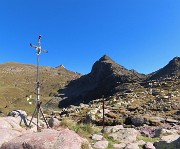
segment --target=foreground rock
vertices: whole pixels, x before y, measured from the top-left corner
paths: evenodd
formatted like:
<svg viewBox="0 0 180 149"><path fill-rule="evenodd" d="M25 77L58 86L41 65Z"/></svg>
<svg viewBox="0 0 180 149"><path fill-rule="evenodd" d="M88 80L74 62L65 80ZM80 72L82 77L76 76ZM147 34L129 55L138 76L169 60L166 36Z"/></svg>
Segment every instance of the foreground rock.
<svg viewBox="0 0 180 149"><path fill-rule="evenodd" d="M37 149L60 149L58 148L67 149L80 149L84 147L86 147L90 148L87 140L82 138L74 132L68 129L64 129L62 128L58 131L51 129L45 129L41 131L43 132L30 133L24 134L13 139L2 145L1 149L19 149L24 148Z"/></svg>

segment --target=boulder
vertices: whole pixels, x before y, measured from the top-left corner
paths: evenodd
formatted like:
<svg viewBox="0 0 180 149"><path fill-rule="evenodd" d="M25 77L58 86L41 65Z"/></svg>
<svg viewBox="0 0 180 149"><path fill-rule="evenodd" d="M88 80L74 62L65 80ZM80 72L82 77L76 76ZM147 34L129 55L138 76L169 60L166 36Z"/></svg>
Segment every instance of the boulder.
<svg viewBox="0 0 180 149"><path fill-rule="evenodd" d="M160 129L156 130L155 135L155 137L166 136L164 135L168 136L166 135L178 134L178 130L174 129L170 129L170 130L162 128L163 129Z"/></svg>
<svg viewBox="0 0 180 149"><path fill-rule="evenodd" d="M60 121L58 119L54 118L50 118L48 121L48 125L52 128L56 128L60 126Z"/></svg>
<svg viewBox="0 0 180 149"><path fill-rule="evenodd" d="M7 128L3 128L5 129L0 129L0 146L1 148L2 144L7 142L16 137L21 135L22 133L18 131Z"/></svg>
<svg viewBox="0 0 180 149"><path fill-rule="evenodd" d="M123 143L128 143L136 141L136 138L139 133L138 131L133 128L126 128L122 129L116 132L109 135L111 137L115 140L116 140Z"/></svg>
<svg viewBox="0 0 180 149"><path fill-rule="evenodd" d="M22 149L20 148L43 149L57 149L61 148L66 149L81 149L83 145L84 147L86 144L86 148L87 146L90 148L89 144L87 140L82 138L74 132L68 129L61 128L59 131L51 129L43 129L41 132L29 133L24 134L13 139L2 145L1 149L15 148Z"/></svg>
<svg viewBox="0 0 180 149"><path fill-rule="evenodd" d="M95 149L107 149L108 147L108 143L110 142L106 141L99 141L95 143L94 146Z"/></svg>
<svg viewBox="0 0 180 149"><path fill-rule="evenodd" d="M91 138L93 139L91 140L95 140L99 141L103 139L103 136L102 135L94 134L93 134Z"/></svg>
<svg viewBox="0 0 180 149"><path fill-rule="evenodd" d="M104 128L104 132L107 133L113 133L125 128L123 128L123 125L117 125L115 126L108 126Z"/></svg>
<svg viewBox="0 0 180 149"><path fill-rule="evenodd" d="M142 126L145 124L146 124L147 120L145 118L139 117L127 117L125 120L125 124L129 125L133 125L137 127Z"/></svg>
<svg viewBox="0 0 180 149"><path fill-rule="evenodd" d="M113 144L113 148L116 149L121 149L127 146L126 145L125 143L121 143L119 144Z"/></svg>
<svg viewBox="0 0 180 149"><path fill-rule="evenodd" d="M156 149L154 145L152 144L154 143L148 142L147 142L144 147L146 149Z"/></svg>

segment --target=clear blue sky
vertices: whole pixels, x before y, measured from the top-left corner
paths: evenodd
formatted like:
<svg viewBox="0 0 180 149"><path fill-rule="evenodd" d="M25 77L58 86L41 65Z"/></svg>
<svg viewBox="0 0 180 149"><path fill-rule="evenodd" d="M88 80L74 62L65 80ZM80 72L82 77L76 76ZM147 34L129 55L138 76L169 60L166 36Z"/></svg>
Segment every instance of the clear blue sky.
<svg viewBox="0 0 180 149"><path fill-rule="evenodd" d="M67 69L85 74L90 72L93 63L106 53L108 55L118 63L129 69L134 69L141 73L149 73L157 70L164 66L175 56L180 56L180 0L50 0L1 0L0 7L0 63L11 62L17 62L31 64L36 64L36 57L35 50L29 46L29 43L37 44L37 39L39 35L43 36L41 42L42 48L49 50L48 54L43 53L41 56L41 65L55 67L61 64L63 64Z"/></svg>

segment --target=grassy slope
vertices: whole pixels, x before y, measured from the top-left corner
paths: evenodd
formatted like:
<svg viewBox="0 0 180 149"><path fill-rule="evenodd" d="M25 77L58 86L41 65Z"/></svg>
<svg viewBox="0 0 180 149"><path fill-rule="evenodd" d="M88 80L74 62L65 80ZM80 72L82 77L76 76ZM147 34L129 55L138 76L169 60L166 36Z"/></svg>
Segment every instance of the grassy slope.
<svg viewBox="0 0 180 149"><path fill-rule="evenodd" d="M16 63L6 63L0 65L0 103L1 101L0 107L0 111L6 113L14 109L22 109L28 112L30 112L35 108L33 105L29 105L25 98L31 94L33 99L36 99L36 71L37 69L35 65L31 65ZM62 67L61 67L54 68L42 66L44 67L40 67L40 72L41 92L40 90L41 96L41 101L44 103L50 99L53 95L57 94L57 90L64 87L70 80L75 79L75 78L81 76L78 74L70 71Z"/></svg>

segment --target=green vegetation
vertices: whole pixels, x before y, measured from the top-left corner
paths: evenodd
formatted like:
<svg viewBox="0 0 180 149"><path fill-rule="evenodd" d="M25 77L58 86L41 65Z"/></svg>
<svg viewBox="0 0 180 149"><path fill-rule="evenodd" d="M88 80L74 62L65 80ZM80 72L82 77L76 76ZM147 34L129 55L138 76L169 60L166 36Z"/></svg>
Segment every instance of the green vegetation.
<svg viewBox="0 0 180 149"><path fill-rule="evenodd" d="M75 131L77 133L81 136L86 138L90 138L91 135L100 131L100 130L99 128L89 124L78 124L74 121L70 119L66 118L64 118L61 122L61 126L63 127L67 127L71 130Z"/></svg>
<svg viewBox="0 0 180 149"><path fill-rule="evenodd" d="M153 142L151 143L157 142L161 139L159 138L152 138L143 136L139 136L138 135L137 140L142 140L146 142Z"/></svg>

